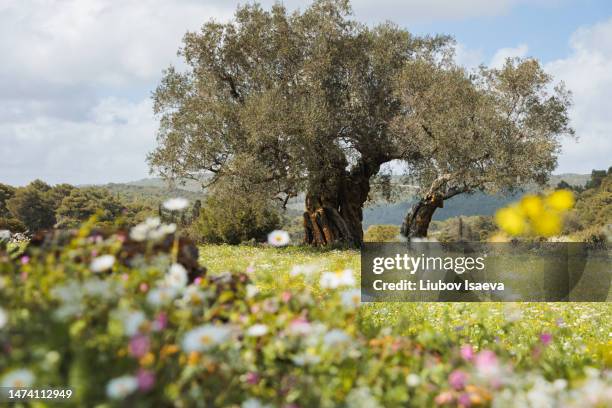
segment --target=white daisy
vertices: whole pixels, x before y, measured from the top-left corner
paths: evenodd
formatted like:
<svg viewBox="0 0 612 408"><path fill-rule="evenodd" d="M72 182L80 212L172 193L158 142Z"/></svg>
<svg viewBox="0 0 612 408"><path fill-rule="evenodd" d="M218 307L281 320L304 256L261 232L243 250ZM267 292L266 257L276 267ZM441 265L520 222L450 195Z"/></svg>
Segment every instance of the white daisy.
<svg viewBox="0 0 612 408"><path fill-rule="evenodd" d="M186 289L184 294L182 298L182 303L185 305L199 305L203 303L205 299L205 295L203 291L198 288L198 287L193 285L189 285Z"/></svg>
<svg viewBox="0 0 612 408"><path fill-rule="evenodd" d="M421 381L420 376L414 373L410 373L406 378L406 384L410 387L415 387L419 385Z"/></svg>
<svg viewBox="0 0 612 408"><path fill-rule="evenodd" d="M290 241L290 237L288 233L288 232L280 230L275 230L268 234L268 243L273 246L280 247L288 245Z"/></svg>
<svg viewBox="0 0 612 408"><path fill-rule="evenodd" d="M145 314L141 311L130 311L123 317L124 331L127 336L131 337L135 335L139 332L142 325L146 322L146 318Z"/></svg>
<svg viewBox="0 0 612 408"><path fill-rule="evenodd" d="M246 292L247 298L252 298L258 294L259 292L259 290L256 285L250 284L249 283L246 287Z"/></svg>
<svg viewBox="0 0 612 408"><path fill-rule="evenodd" d="M342 286L351 286L355 285L356 281L353 274L353 271L349 269L344 270L335 272L325 272L321 275L320 282L320 286L324 288L336 288Z"/></svg>
<svg viewBox="0 0 612 408"><path fill-rule="evenodd" d="M156 228L149 231L148 235L148 239L154 240L155 241L160 240L167 235L173 234L176 230L176 224L172 223L170 224L163 224Z"/></svg>
<svg viewBox="0 0 612 408"><path fill-rule="evenodd" d="M135 241L141 242L149 240L157 241L163 238L167 235L174 233L176 230L176 224L162 224L160 219L157 217L146 218L146 220L132 228L130 232L130 238Z"/></svg>
<svg viewBox="0 0 612 408"><path fill-rule="evenodd" d="M188 278L187 271L181 264L175 263L170 266L168 273L166 274L165 281L170 287L177 289L182 289L186 286L188 282Z"/></svg>
<svg viewBox="0 0 612 408"><path fill-rule="evenodd" d="M160 286L149 291L147 295L147 302L153 306L158 307L166 305L170 303L177 295L177 289L173 287L163 285L165 286Z"/></svg>
<svg viewBox="0 0 612 408"><path fill-rule="evenodd" d="M312 353L306 352L304 353L298 354L292 357L292 360L295 364L299 366L312 365L319 363L322 359L317 355Z"/></svg>
<svg viewBox="0 0 612 408"><path fill-rule="evenodd" d="M124 376L112 379L107 385L106 390L107 396L112 399L122 399L126 397L134 392L138 389L138 381L135 376Z"/></svg>
<svg viewBox="0 0 612 408"><path fill-rule="evenodd" d="M241 404L241 408L272 408L272 406L268 404L265 404L260 401L259 400L254 398L250 398Z"/></svg>
<svg viewBox="0 0 612 408"><path fill-rule="evenodd" d="M7 324L8 320L8 315L6 311L2 308L0 306L0 329L1 329Z"/></svg>
<svg viewBox="0 0 612 408"><path fill-rule="evenodd" d="M290 276L294 276L303 275L308 276L315 272L318 268L318 266L314 264L308 264L304 265L294 265L291 270L290 272Z"/></svg>
<svg viewBox="0 0 612 408"><path fill-rule="evenodd" d="M95 273L103 272L112 268L115 263L116 259L113 255L103 255L97 257L93 259L90 265L90 269Z"/></svg>
<svg viewBox="0 0 612 408"><path fill-rule="evenodd" d="M361 291L358 289L349 289L342 292L341 296L342 304L348 309L354 309L360 305L361 297Z"/></svg>
<svg viewBox="0 0 612 408"><path fill-rule="evenodd" d="M34 383L35 379L34 374L30 370L26 369L16 369L8 373L2 378L1 387L12 388L27 388L31 387Z"/></svg>
<svg viewBox="0 0 612 408"><path fill-rule="evenodd" d="M332 347L341 344L349 342L351 338L348 334L342 330L338 329L333 329L326 333L323 337L323 343L327 346Z"/></svg>
<svg viewBox="0 0 612 408"><path fill-rule="evenodd" d="M168 210L171 211L181 211L187 208L189 204L189 201L184 198L178 197L176 198L168 199L163 203L163 207Z"/></svg>
<svg viewBox="0 0 612 408"><path fill-rule="evenodd" d="M195 351L200 352L211 348L227 340L230 336L231 332L231 328L227 326L222 326L210 324L206 324L195 328L186 333L182 343L184 351L187 353Z"/></svg>
<svg viewBox="0 0 612 408"><path fill-rule="evenodd" d="M252 337L259 337L264 335L268 333L268 328L266 325L262 324L256 324L254 325L249 327L246 332L246 335Z"/></svg>

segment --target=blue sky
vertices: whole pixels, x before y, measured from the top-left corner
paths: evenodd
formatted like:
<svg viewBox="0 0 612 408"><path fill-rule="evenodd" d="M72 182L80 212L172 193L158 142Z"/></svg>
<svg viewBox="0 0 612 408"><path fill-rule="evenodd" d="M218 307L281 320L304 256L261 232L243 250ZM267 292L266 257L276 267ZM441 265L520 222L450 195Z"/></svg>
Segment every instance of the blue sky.
<svg viewBox="0 0 612 408"><path fill-rule="evenodd" d="M422 34L434 32L450 33L461 43L473 49L481 49L486 57L491 58L499 48L523 44L529 44L530 54L544 62L565 57L570 50L568 40L577 28L589 26L612 16L612 2L591 0L579 1L568 1L541 3L536 2L520 4L512 8L506 13L494 16L486 16L454 20L443 20L409 24L411 31Z"/></svg>
<svg viewBox="0 0 612 408"><path fill-rule="evenodd" d="M0 4L0 54L4 57L0 69L0 182L21 185L39 177L52 183L67 182L78 184L129 181L149 176L144 156L155 147L156 119L152 116L150 94L161 77L161 70L176 61L176 50L185 31L196 29L209 19L228 20L238 3L223 0L4 0ZM496 65L509 56L536 57L557 80L563 80L574 94L574 105L570 113L579 141L565 139L557 172L589 172L593 167L606 168L612 164L612 118L608 108L612 95L612 2L589 0L353 0L356 18L369 24L389 19L417 34L438 33L452 34L457 40L457 60L464 65ZM288 8L303 7L309 2L286 0ZM268 6L273 2L265 0L262 5Z"/></svg>

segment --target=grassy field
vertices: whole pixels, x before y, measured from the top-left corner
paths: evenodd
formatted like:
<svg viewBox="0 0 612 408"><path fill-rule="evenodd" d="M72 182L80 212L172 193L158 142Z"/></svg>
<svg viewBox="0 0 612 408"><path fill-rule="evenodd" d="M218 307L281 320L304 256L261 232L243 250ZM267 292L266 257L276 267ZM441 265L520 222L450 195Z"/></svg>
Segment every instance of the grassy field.
<svg viewBox="0 0 612 408"><path fill-rule="evenodd" d="M435 344L441 351L460 344L472 344L482 348L492 348L511 356L517 368L532 368L536 364L545 369L551 378L574 368L582 366L610 367L612 363L612 303L366 303L362 305L359 315L361 329L367 332L387 331L392 334L409 336L424 344ZM206 245L201 247L201 261L213 274L225 271L247 271L261 291L278 292L289 290L300 290L308 286L315 294L324 295L317 283L320 272L352 269L359 280L360 257L358 251L348 250L322 250L300 247L275 248L250 246ZM534 353L542 333L551 333L555 341L534 359ZM312 274L293 276L292 271L296 267L310 270Z"/></svg>

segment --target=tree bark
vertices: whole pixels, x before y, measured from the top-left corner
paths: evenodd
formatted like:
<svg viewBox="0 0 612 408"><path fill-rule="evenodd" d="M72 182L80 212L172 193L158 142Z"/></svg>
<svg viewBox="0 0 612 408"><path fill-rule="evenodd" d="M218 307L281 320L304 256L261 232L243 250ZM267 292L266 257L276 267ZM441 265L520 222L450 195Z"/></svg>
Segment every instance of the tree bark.
<svg viewBox="0 0 612 408"><path fill-rule="evenodd" d="M472 191L474 187L466 184L458 185L451 187L447 186L454 176L451 174L443 174L433 181L427 193L413 206L404 219L401 229L401 234L408 238L422 238L427 237L428 229L433 215L437 208L443 208L444 200L448 199L460 194Z"/></svg>
<svg viewBox="0 0 612 408"><path fill-rule="evenodd" d="M305 211L303 215L304 221L304 240L306 244L318 246L333 245L344 245L352 247L360 247L363 242L362 222L363 218L363 206L368 197L370 186L370 178L379 171L380 164L370 162L363 160L358 162L356 166L349 171L342 169L338 169L335 174L324 174L318 183L313 183L309 189L306 196Z"/></svg>
<svg viewBox="0 0 612 408"><path fill-rule="evenodd" d="M406 216L402 225L401 230L401 234L408 238L420 238L427 237L428 229L435 210L443 207L444 199L442 195L436 193L432 193L423 198L413 205L411 209Z"/></svg>

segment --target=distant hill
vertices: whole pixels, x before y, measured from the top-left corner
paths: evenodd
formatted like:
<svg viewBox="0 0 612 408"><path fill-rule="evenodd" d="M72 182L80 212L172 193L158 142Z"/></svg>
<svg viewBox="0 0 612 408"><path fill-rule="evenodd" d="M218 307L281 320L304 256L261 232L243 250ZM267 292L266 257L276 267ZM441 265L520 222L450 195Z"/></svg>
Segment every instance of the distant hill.
<svg viewBox="0 0 612 408"><path fill-rule="evenodd" d="M189 199L192 203L196 200L204 198L204 192L198 192L191 190L180 188L170 186L161 179L146 179L140 181L125 183L112 183L96 186L105 189L114 195L118 196L122 202L129 203L138 203L147 205L154 208L167 199L177 197L183 197Z"/></svg>
<svg viewBox="0 0 612 408"><path fill-rule="evenodd" d="M127 202L142 202L154 207L166 199L179 196L193 201L204 198L205 192L200 184L191 180L177 183L173 186L161 178L147 178L125 183L111 183L97 186L104 188L117 195ZM492 215L498 209L517 199L524 193L518 193L511 195L490 195L482 193L476 193L471 195L460 195L446 201L443 208L438 209L434 215L434 220L443 220L460 215ZM392 203L381 202L372 204L364 209L364 229L371 225L378 224L392 224L399 225L415 200L411 193L407 193L398 202ZM552 175L548 185L553 187L563 180L571 185L584 186L591 175L567 173L569 174ZM289 201L287 216L292 217L301 215L303 208L304 195L301 195ZM536 191L540 189L536 186L529 186L524 191ZM402 183L400 177L393 177L393 183Z"/></svg>
<svg viewBox="0 0 612 408"><path fill-rule="evenodd" d="M494 214L496 210L518 199L527 192L536 192L542 189L535 185L530 185L520 192L504 195L491 195L483 193L465 194L454 197L444 202L444 207L439 209L434 213L433 220L441 221L461 215L467 216L482 215L488 216ZM364 230L371 225L382 224L400 225L411 206L416 202L415 198L409 196L399 202L392 204L384 203L378 204L365 208L363 224ZM562 180L573 186L584 186L591 176L586 174L565 173L567 174L552 175L547 185L554 188Z"/></svg>

